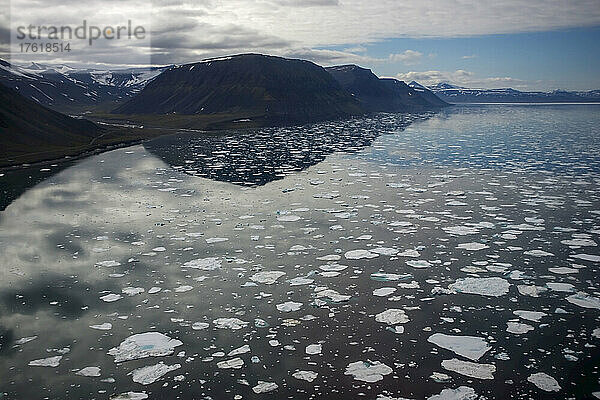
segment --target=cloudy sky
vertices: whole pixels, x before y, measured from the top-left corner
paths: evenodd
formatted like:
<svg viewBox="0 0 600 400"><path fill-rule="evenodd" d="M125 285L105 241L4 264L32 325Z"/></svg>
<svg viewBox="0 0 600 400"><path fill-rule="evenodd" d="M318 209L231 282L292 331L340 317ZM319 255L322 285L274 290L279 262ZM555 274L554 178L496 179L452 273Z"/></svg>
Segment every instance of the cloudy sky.
<svg viewBox="0 0 600 400"><path fill-rule="evenodd" d="M210 57L247 52L257 52L309 59L321 65L353 63L370 68L378 75L418 81L427 84L443 81L469 87L513 87L521 89L600 89L600 0L272 0L204 0L188 1L174 0L134 1L114 0L65 1L51 0L12 0L9 7L2 7L0 34L14 36L18 25L81 25L82 19L99 26L126 24L129 19L136 25L143 25L150 34L144 40L96 41L93 46L82 45L68 54L37 54L34 61L98 66L103 68L129 65L187 63ZM4 44L2 56L16 62L30 61L32 56L26 57L14 47L18 43L13 39L12 47Z"/></svg>

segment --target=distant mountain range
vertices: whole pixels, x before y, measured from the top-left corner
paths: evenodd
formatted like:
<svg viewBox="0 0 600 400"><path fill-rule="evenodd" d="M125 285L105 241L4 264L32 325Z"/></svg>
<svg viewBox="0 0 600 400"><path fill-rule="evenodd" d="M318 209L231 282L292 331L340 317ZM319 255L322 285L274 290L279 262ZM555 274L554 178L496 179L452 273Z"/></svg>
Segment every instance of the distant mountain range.
<svg viewBox="0 0 600 400"><path fill-rule="evenodd" d="M440 83L427 87L420 85L418 82L412 81L409 86L416 89L429 89L442 100L451 103L515 103L519 102L532 103L588 102L600 102L600 90L584 91L565 91L557 90L548 92L534 91L529 92L516 90L511 88L495 89L476 89L468 88L452 85L448 83Z"/></svg>
<svg viewBox="0 0 600 400"><path fill-rule="evenodd" d="M80 112L101 107L111 109L121 102L133 96L143 88L148 82L161 73L164 68L147 68L106 71L90 69L75 69L65 65L51 66L33 63L25 67L13 65L0 59L0 83L17 91L22 95L40 104L62 112Z"/></svg>

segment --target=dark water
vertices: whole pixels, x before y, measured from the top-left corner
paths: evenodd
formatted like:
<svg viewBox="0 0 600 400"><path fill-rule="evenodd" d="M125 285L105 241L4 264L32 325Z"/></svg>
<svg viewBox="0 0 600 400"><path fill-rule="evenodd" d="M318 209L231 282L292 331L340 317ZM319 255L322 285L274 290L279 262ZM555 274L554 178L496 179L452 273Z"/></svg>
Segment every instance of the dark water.
<svg viewBox="0 0 600 400"><path fill-rule="evenodd" d="M56 172L15 199L0 215L0 390L7 399L97 399L120 398L181 399L327 398L420 399L440 394L454 398L521 399L592 398L599 390L600 302L598 237L600 233L598 128L600 105L540 106L459 106L431 115L387 115L342 123L214 136L174 136L95 156ZM20 180L11 172L0 177L1 190L11 192ZM127 348L129 336L143 334L140 346ZM37 171L20 171L34 180Z"/></svg>

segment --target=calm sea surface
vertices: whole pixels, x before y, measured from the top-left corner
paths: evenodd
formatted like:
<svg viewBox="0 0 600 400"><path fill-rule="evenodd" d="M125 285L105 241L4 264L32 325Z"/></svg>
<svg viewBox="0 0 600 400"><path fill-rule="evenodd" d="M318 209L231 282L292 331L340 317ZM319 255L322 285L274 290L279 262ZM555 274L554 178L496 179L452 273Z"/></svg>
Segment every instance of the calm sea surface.
<svg viewBox="0 0 600 400"><path fill-rule="evenodd" d="M600 105L476 105L451 107L438 113L377 115L373 117L301 127L209 134L183 133L68 163L5 172L0 179L0 399L400 399L600 399Z"/></svg>

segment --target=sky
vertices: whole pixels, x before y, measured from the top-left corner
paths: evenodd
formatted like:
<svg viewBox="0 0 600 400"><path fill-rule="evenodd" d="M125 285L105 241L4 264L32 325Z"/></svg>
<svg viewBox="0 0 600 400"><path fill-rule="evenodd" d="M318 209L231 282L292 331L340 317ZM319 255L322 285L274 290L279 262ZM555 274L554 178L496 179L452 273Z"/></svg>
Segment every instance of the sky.
<svg viewBox="0 0 600 400"><path fill-rule="evenodd" d="M600 0L269 0L88 0L84 2L69 0L11 0L0 12L0 57L15 63L29 63L64 64L104 69L155 64L191 63L205 58L252 52L307 59L324 66L352 63L371 69L378 75L429 84L447 82L461 86L490 88L509 87L524 90L577 90L600 89ZM143 40L97 40L90 46L85 40L73 41L73 51L31 54L18 50L22 41L15 39L17 26L79 26L84 19L88 24L103 27L125 24L129 21L144 27L147 34ZM36 40L48 42L48 37Z"/></svg>

